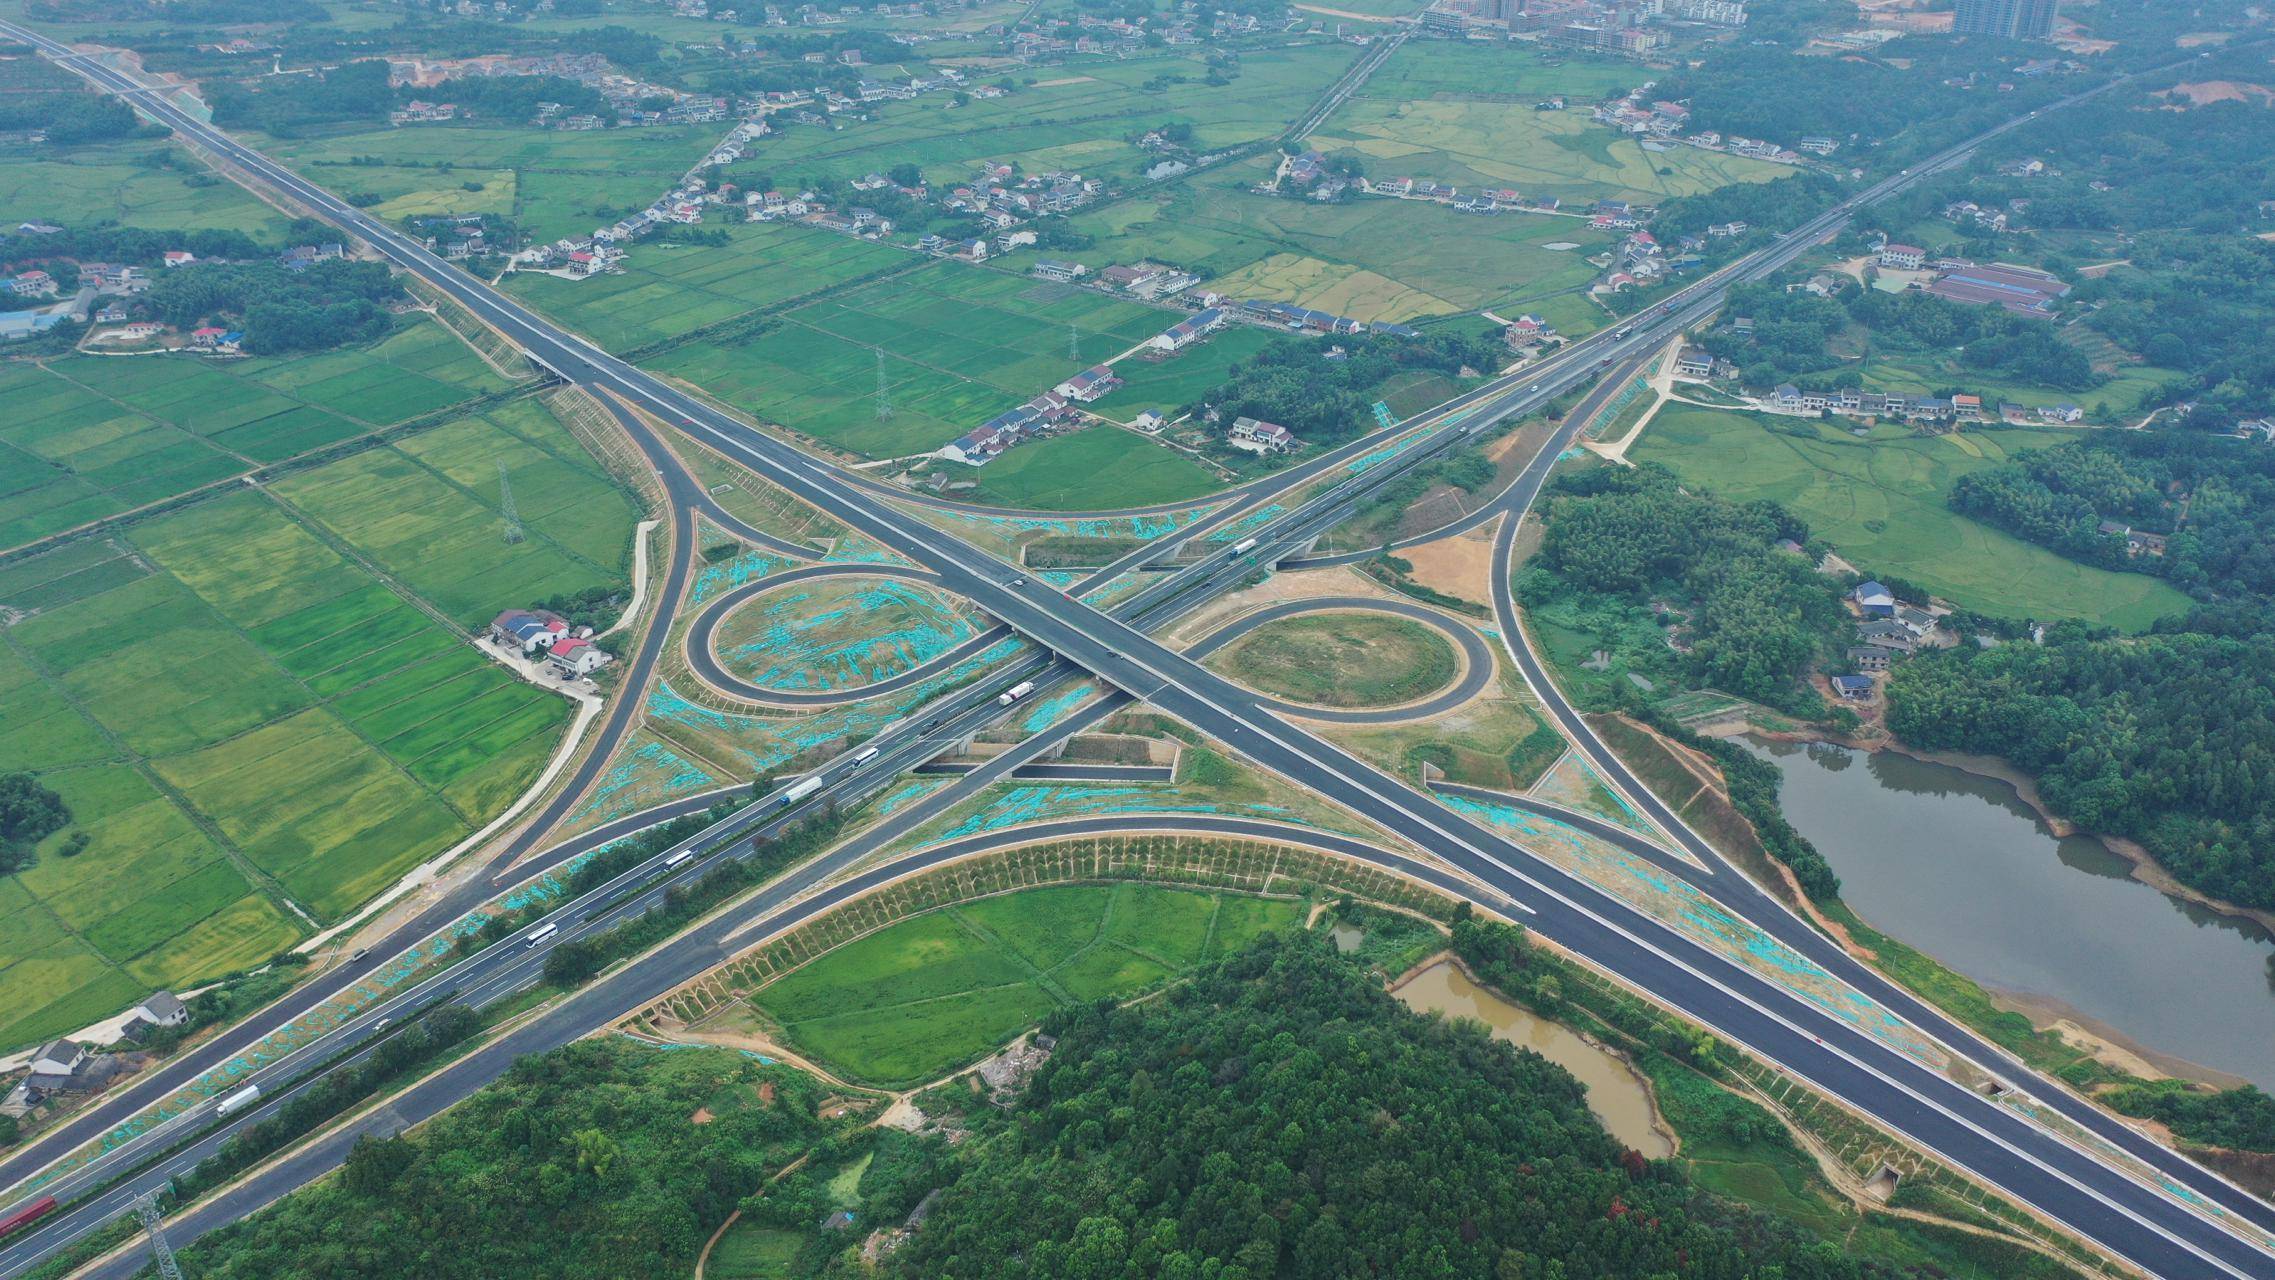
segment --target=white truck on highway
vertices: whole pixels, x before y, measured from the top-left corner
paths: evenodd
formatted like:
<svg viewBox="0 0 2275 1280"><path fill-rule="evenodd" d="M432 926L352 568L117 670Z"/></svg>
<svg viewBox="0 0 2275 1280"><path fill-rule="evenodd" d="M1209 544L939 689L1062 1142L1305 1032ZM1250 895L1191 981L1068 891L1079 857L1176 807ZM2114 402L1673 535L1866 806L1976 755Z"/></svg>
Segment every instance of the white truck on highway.
<svg viewBox="0 0 2275 1280"><path fill-rule="evenodd" d="M783 801L785 805L795 804L813 795L821 789L824 780L819 777L809 777L791 786L784 794Z"/></svg>
<svg viewBox="0 0 2275 1280"><path fill-rule="evenodd" d="M216 1118L225 1118L249 1107L257 1102L261 1096L261 1091L258 1085L248 1085L223 1097L215 1109Z"/></svg>
<svg viewBox="0 0 2275 1280"><path fill-rule="evenodd" d="M1008 706L1032 692L1035 687L1033 681L1022 681L1000 695L997 700L1000 706Z"/></svg>

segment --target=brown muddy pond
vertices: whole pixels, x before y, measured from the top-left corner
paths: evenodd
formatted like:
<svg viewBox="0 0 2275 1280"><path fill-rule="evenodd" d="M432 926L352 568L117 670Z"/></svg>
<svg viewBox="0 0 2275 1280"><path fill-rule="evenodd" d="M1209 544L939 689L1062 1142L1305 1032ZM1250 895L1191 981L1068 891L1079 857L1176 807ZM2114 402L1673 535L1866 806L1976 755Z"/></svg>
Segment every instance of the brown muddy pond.
<svg viewBox="0 0 2275 1280"><path fill-rule="evenodd" d="M1646 1086L1621 1058L1593 1044L1568 1027L1540 1018L1479 986L1453 964L1442 961L1427 968L1392 993L1411 1008L1484 1022L1495 1038L1534 1051L1569 1071L1585 1085L1589 1106L1616 1140L1654 1160L1674 1155L1674 1144L1659 1118Z"/></svg>

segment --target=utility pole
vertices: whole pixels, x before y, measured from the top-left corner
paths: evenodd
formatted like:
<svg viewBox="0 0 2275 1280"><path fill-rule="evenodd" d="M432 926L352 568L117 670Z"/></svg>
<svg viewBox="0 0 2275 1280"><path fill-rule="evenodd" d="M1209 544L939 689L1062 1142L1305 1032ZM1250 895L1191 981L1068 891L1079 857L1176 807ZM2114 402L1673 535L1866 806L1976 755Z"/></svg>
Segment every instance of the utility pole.
<svg viewBox="0 0 2275 1280"><path fill-rule="evenodd" d="M1070 322L1067 331L1068 356L1070 360L1080 360L1079 343L1079 331L1075 325Z"/></svg>
<svg viewBox="0 0 2275 1280"><path fill-rule="evenodd" d="M511 545L523 542L525 535L515 505L506 466L502 460L496 462L501 492L501 514L504 522L503 539L506 544Z"/></svg>
<svg viewBox="0 0 2275 1280"><path fill-rule="evenodd" d="M135 1202L135 1214L148 1236L159 1275L165 1280L183 1280L183 1274L165 1236L154 1192L143 1196Z"/></svg>
<svg viewBox="0 0 2275 1280"><path fill-rule="evenodd" d="M880 349L875 352L876 364L876 387L875 414L880 421L892 418L893 410L890 399L884 351Z"/></svg>

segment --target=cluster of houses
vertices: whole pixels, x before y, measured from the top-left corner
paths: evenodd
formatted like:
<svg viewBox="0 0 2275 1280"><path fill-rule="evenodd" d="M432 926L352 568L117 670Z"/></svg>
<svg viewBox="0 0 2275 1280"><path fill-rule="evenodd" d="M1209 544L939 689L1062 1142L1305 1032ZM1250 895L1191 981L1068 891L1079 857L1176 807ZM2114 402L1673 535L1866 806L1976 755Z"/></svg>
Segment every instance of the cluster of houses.
<svg viewBox="0 0 2275 1280"><path fill-rule="evenodd" d="M1638 229L1630 232L1608 252L1589 259L1605 273L1590 287L1596 293L1616 293L1631 288L1648 288L1669 277L1687 274L1704 266L1706 238L1696 235L1683 236L1671 254L1650 231ZM1616 229L1623 223L1633 226L1632 216L1601 211L1590 222L1601 229Z"/></svg>
<svg viewBox="0 0 2275 1280"><path fill-rule="evenodd" d="M1804 153L1825 157L1839 148L1838 139L1816 136L1802 138L1791 151L1771 141L1707 131L1688 132L1690 111L1684 103L1650 98L1656 82L1645 82L1622 97L1597 106L1592 113L1593 120L1644 140L1644 148L1664 150L1677 142L1700 149L1784 164L1803 164Z"/></svg>
<svg viewBox="0 0 2275 1280"><path fill-rule="evenodd" d="M942 202L944 210L973 214L994 230L1007 230L1044 215L1070 213L1098 199L1106 191L1103 183L1076 173L1056 171L1020 176L1012 165L992 162L981 164L971 183L953 188Z"/></svg>
<svg viewBox="0 0 2275 1280"><path fill-rule="evenodd" d="M55 1096L90 1092L109 1084L128 1064L113 1054L99 1052L78 1041L66 1038L48 1042L35 1049L23 1075L0 1100L0 1116L22 1118ZM138 1043L154 1029L180 1027L189 1021L188 1007L170 991L156 991L128 1013L119 1033L123 1043Z"/></svg>
<svg viewBox="0 0 2275 1280"><path fill-rule="evenodd" d="M996 417L956 439L939 451L939 457L978 468L1021 442L1040 437L1082 417L1078 405L1095 402L1122 384L1109 366L1097 365L1079 372L1027 402Z"/></svg>
<svg viewBox="0 0 2275 1280"><path fill-rule="evenodd" d="M591 627L572 628L565 618L546 610L509 609L496 616L487 632L489 640L530 660L540 659L562 679L584 679L613 660L613 656L593 642Z"/></svg>
<svg viewBox="0 0 2275 1280"><path fill-rule="evenodd" d="M1442 204L1458 212L1489 215L1510 211L1556 212L1562 205L1557 197L1528 198L1515 189L1484 189L1464 195L1458 186L1402 176L1380 181L1361 179L1360 190L1372 195Z"/></svg>
<svg viewBox="0 0 2275 1280"><path fill-rule="evenodd" d="M1908 656L1922 646L1937 643L1938 619L1931 611L1900 602L1883 583L1868 580L1855 586L1845 597L1859 619L1858 644L1847 649L1845 660L1854 672L1829 678L1834 692L1844 700L1870 699L1874 687L1867 673L1886 672L1895 660Z"/></svg>
<svg viewBox="0 0 2275 1280"><path fill-rule="evenodd" d="M1342 197L1353 187L1350 180L1331 171L1323 154L1315 150L1284 157L1273 178L1259 187L1260 192L1330 202Z"/></svg>
<svg viewBox="0 0 2275 1280"><path fill-rule="evenodd" d="M1902 421L1927 426L1995 421L2011 425L2074 425L2083 421L2084 411L2072 402L2034 407L2002 402L1993 409L1978 394L1956 393L1946 397L1865 391L1855 386L1805 390L1787 382L1767 392L1749 390L1744 393L1751 409L1796 417L1821 417L1829 414L1874 420ZM1673 371L1678 377L1695 380L1735 376L1737 369L1696 345L1685 345L1677 352ZM1742 335L1751 331L1750 317L1735 317L1726 323L1731 331Z"/></svg>

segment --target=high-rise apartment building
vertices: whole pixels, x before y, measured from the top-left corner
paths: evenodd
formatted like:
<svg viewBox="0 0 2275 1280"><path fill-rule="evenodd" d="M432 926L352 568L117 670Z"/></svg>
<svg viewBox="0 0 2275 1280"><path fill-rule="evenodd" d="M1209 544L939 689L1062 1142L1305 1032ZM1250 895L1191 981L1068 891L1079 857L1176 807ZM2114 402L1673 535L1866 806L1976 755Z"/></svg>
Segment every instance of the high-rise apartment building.
<svg viewBox="0 0 2275 1280"><path fill-rule="evenodd" d="M1989 36L1998 38L2036 40L2046 39L2053 33L2059 0L1958 0L1953 29L1956 34Z"/></svg>

